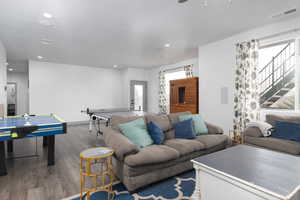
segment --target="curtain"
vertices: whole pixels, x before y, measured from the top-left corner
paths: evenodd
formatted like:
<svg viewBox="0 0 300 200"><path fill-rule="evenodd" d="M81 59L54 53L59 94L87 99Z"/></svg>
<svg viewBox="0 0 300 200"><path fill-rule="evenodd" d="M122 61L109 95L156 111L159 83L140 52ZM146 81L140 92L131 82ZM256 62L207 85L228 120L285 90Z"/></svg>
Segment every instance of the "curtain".
<svg viewBox="0 0 300 200"><path fill-rule="evenodd" d="M162 69L159 73L159 112L162 113L167 113L167 104L166 91L165 74L165 73Z"/></svg>
<svg viewBox="0 0 300 200"><path fill-rule="evenodd" d="M187 78L193 77L193 72L192 65L186 65L188 66L184 66L184 70L186 75L186 79Z"/></svg>
<svg viewBox="0 0 300 200"><path fill-rule="evenodd" d="M252 40L250 41L241 43L236 45L236 60L235 83L234 110L234 130L239 131L243 131L245 128L247 123L251 121L259 119L259 102L258 79L257 81L258 74L257 70L258 66L258 40Z"/></svg>

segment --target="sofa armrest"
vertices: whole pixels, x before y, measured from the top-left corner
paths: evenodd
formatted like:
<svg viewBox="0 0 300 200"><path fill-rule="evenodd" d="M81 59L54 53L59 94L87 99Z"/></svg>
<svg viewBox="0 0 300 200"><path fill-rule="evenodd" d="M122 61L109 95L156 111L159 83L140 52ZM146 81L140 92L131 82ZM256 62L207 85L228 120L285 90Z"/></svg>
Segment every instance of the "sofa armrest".
<svg viewBox="0 0 300 200"><path fill-rule="evenodd" d="M223 134L224 132L222 128L220 127L207 122L205 122L206 125L208 129L208 133L211 134Z"/></svg>
<svg viewBox="0 0 300 200"><path fill-rule="evenodd" d="M255 137L263 137L263 135L261 131L258 127L248 127L244 130L243 134L244 136Z"/></svg>
<svg viewBox="0 0 300 200"><path fill-rule="evenodd" d="M135 153L139 152L139 147L131 142L127 137L120 133L120 132L110 128L104 128L103 131L104 141L106 146L112 148L115 152L115 154L118 160L123 161L126 156L132 154L137 154Z"/></svg>

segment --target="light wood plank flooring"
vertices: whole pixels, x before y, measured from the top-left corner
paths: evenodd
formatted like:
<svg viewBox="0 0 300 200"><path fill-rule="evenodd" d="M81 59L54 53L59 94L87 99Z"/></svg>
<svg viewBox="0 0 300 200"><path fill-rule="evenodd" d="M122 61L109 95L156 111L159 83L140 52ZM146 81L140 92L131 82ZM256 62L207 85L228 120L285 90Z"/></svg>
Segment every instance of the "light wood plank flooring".
<svg viewBox="0 0 300 200"><path fill-rule="evenodd" d="M42 138L38 138L38 151L39 157L9 160L7 161L8 175L0 177L0 200L53 200L60 199L80 193L79 182L79 154L81 151L90 147L94 147L103 146L103 141L100 136L96 137L96 133L88 133L88 125L82 125L78 126L69 126L67 135L60 135L56 136L56 161L55 166L47 167L47 150L42 148ZM15 142L14 149L14 154L19 155L30 154L34 153L35 139L23 139Z"/></svg>

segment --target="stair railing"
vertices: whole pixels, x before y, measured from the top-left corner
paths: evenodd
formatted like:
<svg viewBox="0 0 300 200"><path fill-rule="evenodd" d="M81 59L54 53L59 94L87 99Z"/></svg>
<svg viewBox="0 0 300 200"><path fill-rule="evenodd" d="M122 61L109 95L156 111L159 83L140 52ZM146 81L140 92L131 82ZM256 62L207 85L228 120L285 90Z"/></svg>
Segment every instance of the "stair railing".
<svg viewBox="0 0 300 200"><path fill-rule="evenodd" d="M289 42L277 55L273 57L271 61L261 70L259 72L259 78L260 76L259 84L261 88L260 96L264 95L267 92L274 87L274 85L278 83L280 81L285 79L287 74L293 70L295 65L294 63L295 53L294 42Z"/></svg>

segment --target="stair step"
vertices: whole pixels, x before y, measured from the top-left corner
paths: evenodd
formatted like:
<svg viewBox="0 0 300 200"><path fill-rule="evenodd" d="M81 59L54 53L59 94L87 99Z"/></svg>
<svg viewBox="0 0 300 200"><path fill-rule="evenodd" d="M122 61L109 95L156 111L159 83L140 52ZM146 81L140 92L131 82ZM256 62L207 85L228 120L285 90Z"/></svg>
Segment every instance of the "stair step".
<svg viewBox="0 0 300 200"><path fill-rule="evenodd" d="M272 101L266 101L268 102L264 102L263 105L271 105L275 103Z"/></svg>
<svg viewBox="0 0 300 200"><path fill-rule="evenodd" d="M291 89L289 88L282 88L279 90L288 91Z"/></svg>
<svg viewBox="0 0 300 200"><path fill-rule="evenodd" d="M271 98L271 99L276 98L277 99L282 97L282 95L273 95Z"/></svg>

